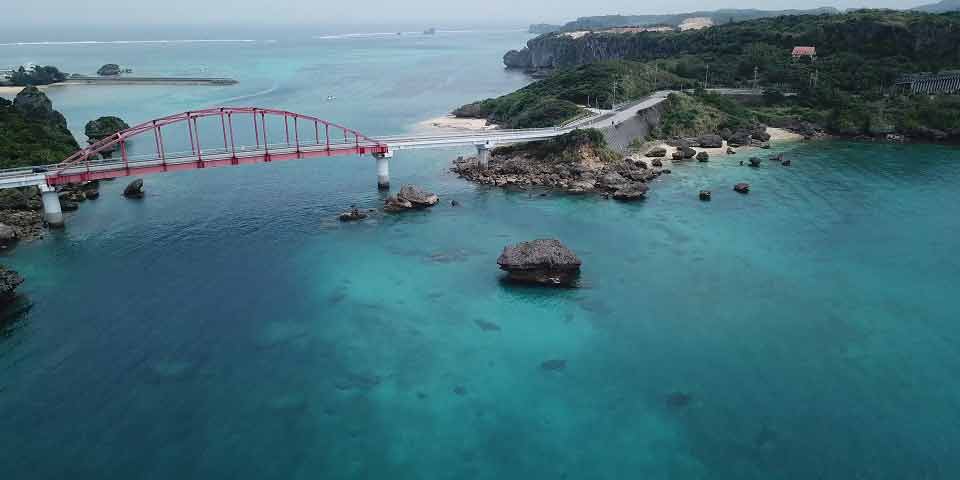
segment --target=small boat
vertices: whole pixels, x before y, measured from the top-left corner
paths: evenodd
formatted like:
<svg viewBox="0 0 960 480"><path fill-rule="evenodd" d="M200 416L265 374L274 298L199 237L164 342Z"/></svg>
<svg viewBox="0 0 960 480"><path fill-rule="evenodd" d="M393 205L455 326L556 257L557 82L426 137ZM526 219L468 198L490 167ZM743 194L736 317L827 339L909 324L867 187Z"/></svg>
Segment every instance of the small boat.
<svg viewBox="0 0 960 480"><path fill-rule="evenodd" d="M331 101L336 100L336 97L332 95L328 96L326 98L327 101Z"/></svg>

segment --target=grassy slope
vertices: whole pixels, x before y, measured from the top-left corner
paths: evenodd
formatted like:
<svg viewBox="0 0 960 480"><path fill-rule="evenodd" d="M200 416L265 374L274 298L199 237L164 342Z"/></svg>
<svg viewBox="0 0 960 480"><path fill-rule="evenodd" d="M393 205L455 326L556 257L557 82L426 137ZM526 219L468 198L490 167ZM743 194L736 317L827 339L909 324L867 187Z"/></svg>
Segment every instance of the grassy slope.
<svg viewBox="0 0 960 480"><path fill-rule="evenodd" d="M462 106L453 112L457 117L484 118L508 128L530 128L554 126L585 112L579 105L591 104L609 108L613 100L614 84L616 83L616 101L638 98L654 91L654 66L628 61L607 61L558 71L545 78L507 95ZM657 87L665 88L690 84L675 75L659 69L657 77Z"/></svg>

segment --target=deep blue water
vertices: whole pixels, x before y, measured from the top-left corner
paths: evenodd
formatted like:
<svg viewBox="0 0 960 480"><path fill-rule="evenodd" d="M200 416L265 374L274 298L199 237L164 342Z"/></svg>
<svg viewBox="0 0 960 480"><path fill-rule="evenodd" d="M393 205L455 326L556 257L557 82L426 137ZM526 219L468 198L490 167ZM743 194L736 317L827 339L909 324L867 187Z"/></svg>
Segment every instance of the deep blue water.
<svg viewBox="0 0 960 480"><path fill-rule="evenodd" d="M138 202L120 199L123 181L103 184L101 199L85 203L62 231L17 248L1 260L28 278L0 336L0 460L5 478L168 478L811 479L950 479L960 475L960 460L952 451L960 441L960 325L957 194L959 151L953 147L818 142L777 146L793 160L793 167L740 168L735 157L679 166L658 181L644 204L623 204L589 197L541 196L476 187L447 172L456 151L399 153L391 164L393 184L420 183L439 193L445 201L433 210L345 225L333 217L351 203L374 208L381 202L370 158L338 158L147 176L148 197ZM223 74L240 78L239 86L204 88L141 87L52 89L50 95L78 133L88 118L117 113L133 122L219 103L280 107L329 118L371 134L399 133L462 102L510 91L527 80L499 69L499 55L527 38L520 32L472 32L419 37L320 39L230 44L0 46L0 63L54 63L74 72L110 61L133 64L138 72ZM584 259L582 289L542 290L501 285L495 259L506 243L547 236L561 239ZM566 359L565 370L544 371L542 361ZM753 184L749 196L731 191L740 180ZM701 187L715 191L712 203L696 200Z"/></svg>

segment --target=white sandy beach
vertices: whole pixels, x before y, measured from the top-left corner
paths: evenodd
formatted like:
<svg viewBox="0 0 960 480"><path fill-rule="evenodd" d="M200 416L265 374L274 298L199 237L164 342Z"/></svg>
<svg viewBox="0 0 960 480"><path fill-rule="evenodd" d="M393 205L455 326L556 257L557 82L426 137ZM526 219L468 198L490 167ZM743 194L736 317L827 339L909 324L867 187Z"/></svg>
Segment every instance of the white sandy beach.
<svg viewBox="0 0 960 480"><path fill-rule="evenodd" d="M461 118L457 118L451 115L435 118L419 122L416 126L417 130L435 130L447 132L453 132L486 131L498 128L496 125L489 125L487 121L483 119Z"/></svg>

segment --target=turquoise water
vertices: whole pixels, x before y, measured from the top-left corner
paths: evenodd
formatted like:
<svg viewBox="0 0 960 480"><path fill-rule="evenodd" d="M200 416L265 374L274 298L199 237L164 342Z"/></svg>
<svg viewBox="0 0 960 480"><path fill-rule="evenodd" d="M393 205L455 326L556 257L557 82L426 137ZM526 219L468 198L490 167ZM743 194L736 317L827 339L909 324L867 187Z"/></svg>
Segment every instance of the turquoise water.
<svg viewBox="0 0 960 480"><path fill-rule="evenodd" d="M333 216L351 204L375 208L380 202L371 158L338 158L149 176L143 202L121 200L122 182L106 183L100 200L85 203L63 231L18 248L2 260L29 278L0 335L0 461L6 478L533 478L906 479L957 478L960 462L951 452L960 439L960 348L957 241L960 219L954 210L960 153L953 147L821 142L780 146L794 166L739 167L734 158L684 165L658 180L646 203L624 204L594 198L507 192L470 185L447 172L453 152L400 152L391 164L393 183L417 182L438 192L445 201L433 210L345 225ZM465 101L508 91L527 81L499 69L499 54L527 38L520 32L472 32L426 38L355 38L243 44L150 46L116 45L0 47L0 58L80 66L138 58L137 70L190 72L193 64L242 79L237 88L67 88L50 94L77 132L88 117L115 112L134 122L252 94L236 102L291 109L330 118L372 134L394 134ZM576 290L527 289L503 285L494 260L505 243L546 236L560 238L584 259L583 287ZM567 360L562 371L541 369L547 360ZM754 186L746 197L731 190L741 180ZM702 187L715 191L710 204L696 200Z"/></svg>

